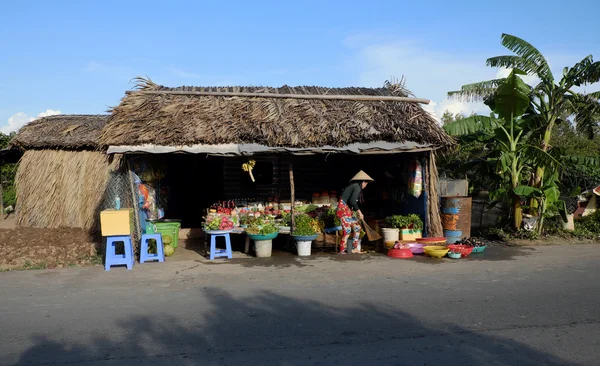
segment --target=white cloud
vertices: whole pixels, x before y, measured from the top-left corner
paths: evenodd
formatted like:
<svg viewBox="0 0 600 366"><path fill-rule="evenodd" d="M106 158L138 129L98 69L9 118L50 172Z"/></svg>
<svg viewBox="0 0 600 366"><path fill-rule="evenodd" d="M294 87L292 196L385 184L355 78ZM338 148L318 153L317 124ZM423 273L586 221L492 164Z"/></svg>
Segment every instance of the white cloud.
<svg viewBox="0 0 600 366"><path fill-rule="evenodd" d="M19 112L9 117L6 125L0 127L0 132L7 134L13 132L17 132L22 126L39 118L60 114L61 112L57 110L48 109L45 111L40 113L35 117L31 117L23 112Z"/></svg>
<svg viewBox="0 0 600 366"><path fill-rule="evenodd" d="M37 118L40 118L50 116L57 115L61 114L61 111L57 110L48 109L44 112L42 112L37 115Z"/></svg>
<svg viewBox="0 0 600 366"><path fill-rule="evenodd" d="M485 60L496 53L485 52L467 54L463 52L437 51L423 40L407 39L391 36L389 32L371 32L348 36L342 43L352 52L345 65L357 76L357 82L365 86L378 87L391 78L405 77L406 87L418 97L431 99L430 105L423 105L425 109L439 120L444 112L471 114L472 112L488 115L489 109L482 103L470 103L447 98L448 91L459 90L461 85L508 76L510 70L503 68L498 69L485 66ZM583 57L545 51L548 60L561 68L552 68L556 78L560 79L563 66L572 66ZM527 75L522 79L530 85L535 86L539 81L538 77ZM595 91L599 89L597 84L586 88L573 88L577 90Z"/></svg>
<svg viewBox="0 0 600 366"><path fill-rule="evenodd" d="M354 69L358 76L358 80L361 85L377 87L390 78L404 76L406 80L406 86L418 97L431 99L430 105L424 106L426 110L439 120L446 109L454 113L486 113L487 107L481 103L470 103L447 98L448 91L457 90L465 84L494 78L495 70L485 66L485 55L471 55L457 56L453 54L431 50L423 46L423 42L409 41L397 41L393 42L388 39L382 42L373 41L367 42L370 37L357 35L350 37L344 41L345 45L357 51L348 62L349 67Z"/></svg>

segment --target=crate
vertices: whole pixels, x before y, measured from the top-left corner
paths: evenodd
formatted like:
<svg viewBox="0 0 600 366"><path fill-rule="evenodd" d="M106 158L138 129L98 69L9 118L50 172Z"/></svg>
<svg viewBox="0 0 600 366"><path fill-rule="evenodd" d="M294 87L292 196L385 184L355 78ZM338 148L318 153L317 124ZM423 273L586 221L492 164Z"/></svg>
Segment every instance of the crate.
<svg viewBox="0 0 600 366"><path fill-rule="evenodd" d="M336 234L320 234L318 238L313 243L313 247L318 248L332 247L336 247L340 244L341 240L341 236L340 236Z"/></svg>
<svg viewBox="0 0 600 366"><path fill-rule="evenodd" d="M413 241L418 238L422 238L422 230L402 229L401 229L399 235L400 233L400 240L405 241Z"/></svg>
<svg viewBox="0 0 600 366"><path fill-rule="evenodd" d="M117 210L112 209L101 211L100 216L101 230L102 236L120 236L131 235L132 231L133 213L133 209L126 208Z"/></svg>

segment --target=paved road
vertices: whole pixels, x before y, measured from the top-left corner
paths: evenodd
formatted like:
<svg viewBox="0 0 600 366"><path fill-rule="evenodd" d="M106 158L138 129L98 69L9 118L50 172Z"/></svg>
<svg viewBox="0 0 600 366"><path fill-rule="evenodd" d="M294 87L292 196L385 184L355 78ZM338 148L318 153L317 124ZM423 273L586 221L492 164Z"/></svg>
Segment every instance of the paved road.
<svg viewBox="0 0 600 366"><path fill-rule="evenodd" d="M271 364L284 365L433 365L438 364L471 365L598 365L600 357L600 246L578 245L531 248L493 248L482 256L466 260L430 260L411 261L365 256L324 257L302 260L297 258L245 259L216 263L189 261L138 265L130 272L117 268L105 274L100 267L0 273L0 364L173 365Z"/></svg>

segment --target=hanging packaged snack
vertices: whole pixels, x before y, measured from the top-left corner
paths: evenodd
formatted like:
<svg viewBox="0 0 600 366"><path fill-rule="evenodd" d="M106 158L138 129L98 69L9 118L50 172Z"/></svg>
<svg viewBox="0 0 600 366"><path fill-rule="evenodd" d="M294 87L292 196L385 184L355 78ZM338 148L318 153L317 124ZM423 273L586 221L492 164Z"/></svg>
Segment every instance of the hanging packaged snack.
<svg viewBox="0 0 600 366"><path fill-rule="evenodd" d="M416 198L419 198L422 192L423 188L423 178L422 165L418 160L414 160L410 162L409 169L408 193Z"/></svg>

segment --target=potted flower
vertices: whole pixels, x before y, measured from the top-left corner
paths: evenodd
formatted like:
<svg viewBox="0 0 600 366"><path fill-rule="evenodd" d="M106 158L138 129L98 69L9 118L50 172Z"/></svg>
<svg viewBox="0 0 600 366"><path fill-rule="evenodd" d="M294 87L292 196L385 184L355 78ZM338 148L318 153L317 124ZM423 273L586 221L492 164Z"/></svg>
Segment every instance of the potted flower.
<svg viewBox="0 0 600 366"><path fill-rule="evenodd" d="M291 235L296 241L298 253L299 256L310 256L312 243L318 236L318 223L314 219L309 216L305 214L300 214L295 217L295 225L294 230Z"/></svg>
<svg viewBox="0 0 600 366"><path fill-rule="evenodd" d="M388 217L385 220L386 224L392 228L398 230L398 235L400 240L413 240L422 237L423 222L418 214L410 214L405 216L401 215L396 215ZM383 230L384 236L384 241L393 240L386 238L386 232L387 231Z"/></svg>
<svg viewBox="0 0 600 366"><path fill-rule="evenodd" d="M272 252L272 240L277 237L279 230L276 226L271 223L265 223L261 220L257 219L252 222L246 230L246 232L250 239L255 242L255 247L254 247L257 257L270 257Z"/></svg>

